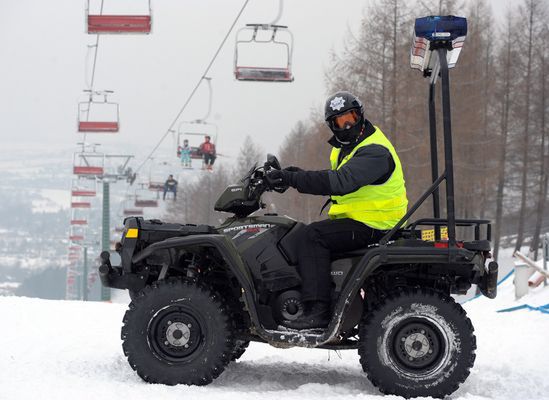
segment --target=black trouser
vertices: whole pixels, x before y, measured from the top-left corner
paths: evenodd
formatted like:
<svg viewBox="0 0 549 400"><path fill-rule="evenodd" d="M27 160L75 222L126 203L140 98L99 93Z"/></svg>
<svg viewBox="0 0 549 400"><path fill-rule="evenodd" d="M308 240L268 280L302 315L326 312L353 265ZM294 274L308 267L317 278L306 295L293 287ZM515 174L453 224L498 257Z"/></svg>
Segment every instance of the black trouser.
<svg viewBox="0 0 549 400"><path fill-rule="evenodd" d="M174 200L176 200L177 192L177 190L175 186L169 186L167 185L164 187L163 198L165 201L166 195L169 192L173 192L174 194Z"/></svg>
<svg viewBox="0 0 549 400"><path fill-rule="evenodd" d="M384 232L372 228L360 222L350 219L337 219L318 221L306 226L301 237L301 243L298 250L298 267L302 282L302 301L318 301L331 302L331 282L330 253L350 251L365 247L380 240Z"/></svg>
<svg viewBox="0 0 549 400"><path fill-rule="evenodd" d="M203 159L204 157L204 163L207 167L208 165L212 166L214 166L213 165L215 161L216 157L214 154L205 153Z"/></svg>

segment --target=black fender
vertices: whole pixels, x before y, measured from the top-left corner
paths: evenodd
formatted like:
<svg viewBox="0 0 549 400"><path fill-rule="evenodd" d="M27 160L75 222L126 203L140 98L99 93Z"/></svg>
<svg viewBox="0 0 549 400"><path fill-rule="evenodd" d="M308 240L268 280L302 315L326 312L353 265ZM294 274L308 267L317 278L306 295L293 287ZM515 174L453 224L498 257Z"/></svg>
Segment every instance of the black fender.
<svg viewBox="0 0 549 400"><path fill-rule="evenodd" d="M178 248L184 248L192 246L197 246L215 248L227 264L228 267L238 281L242 289L246 306L249 312L252 323L256 328L261 329L256 308L256 301L257 297L252 277L249 271L233 243L231 239L224 235L220 234L201 234L181 237L174 237L152 244L132 257L132 263L140 262L157 251Z"/></svg>

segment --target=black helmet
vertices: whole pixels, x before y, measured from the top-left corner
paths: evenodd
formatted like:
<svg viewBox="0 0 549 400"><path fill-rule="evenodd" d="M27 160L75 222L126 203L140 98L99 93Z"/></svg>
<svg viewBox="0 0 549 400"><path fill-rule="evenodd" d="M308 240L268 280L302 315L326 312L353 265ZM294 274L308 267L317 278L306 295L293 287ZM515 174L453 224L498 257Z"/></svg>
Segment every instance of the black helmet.
<svg viewBox="0 0 549 400"><path fill-rule="evenodd" d="M364 115L364 111L362 103L356 96L349 92L345 91L340 91L328 97L325 106L325 121L339 142L343 144L347 144L354 143L363 131L365 122ZM338 127L335 123L335 118L344 114L351 112L353 110L356 112L357 116L356 122L352 125L347 125L342 128Z"/></svg>

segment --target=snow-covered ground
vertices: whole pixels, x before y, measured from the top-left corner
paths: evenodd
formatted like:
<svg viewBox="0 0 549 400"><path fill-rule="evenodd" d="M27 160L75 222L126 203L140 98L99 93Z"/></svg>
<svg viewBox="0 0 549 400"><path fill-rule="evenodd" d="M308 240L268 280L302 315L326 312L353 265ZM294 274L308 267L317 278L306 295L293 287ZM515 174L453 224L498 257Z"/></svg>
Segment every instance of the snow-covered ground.
<svg viewBox="0 0 549 400"><path fill-rule="evenodd" d="M207 387L199 387L150 385L142 381L128 365L121 349L120 328L126 305L122 303L87 303L67 301L53 301L13 297L0 297L0 317L2 322L0 360L0 399L18 400L31 399L153 399L274 399L363 399L370 400L383 397L367 380L360 367L356 351L335 352L326 350L276 349L264 344L252 344L240 360L231 364L221 376ZM496 300L480 298L469 301L464 305L475 326L478 346L476 362L469 378L450 398L456 400L492 399L503 400L549 399L549 347L546 342L549 329L549 315L534 311L523 310L507 313L496 313L496 310L519 304L513 300L512 280L508 279L500 289L500 294ZM549 303L549 288L538 288L520 302L536 305Z"/></svg>

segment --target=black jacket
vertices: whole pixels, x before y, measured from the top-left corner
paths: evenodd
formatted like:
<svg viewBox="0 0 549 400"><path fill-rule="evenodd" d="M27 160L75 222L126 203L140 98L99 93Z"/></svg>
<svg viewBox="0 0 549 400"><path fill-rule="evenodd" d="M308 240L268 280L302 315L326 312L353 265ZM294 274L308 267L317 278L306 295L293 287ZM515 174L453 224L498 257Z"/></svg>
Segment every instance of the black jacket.
<svg viewBox="0 0 549 400"><path fill-rule="evenodd" d="M337 170L305 171L293 172L289 177L289 184L302 193L321 195L343 195L354 192L363 186L374 184L382 184L388 180L395 168L395 164L389 150L382 146L373 144L358 149L351 159L343 166ZM360 141L351 145L343 146L333 137L328 141L332 146L341 148L338 163L347 155L363 140L375 132L375 128L370 122L366 121L364 133Z"/></svg>

